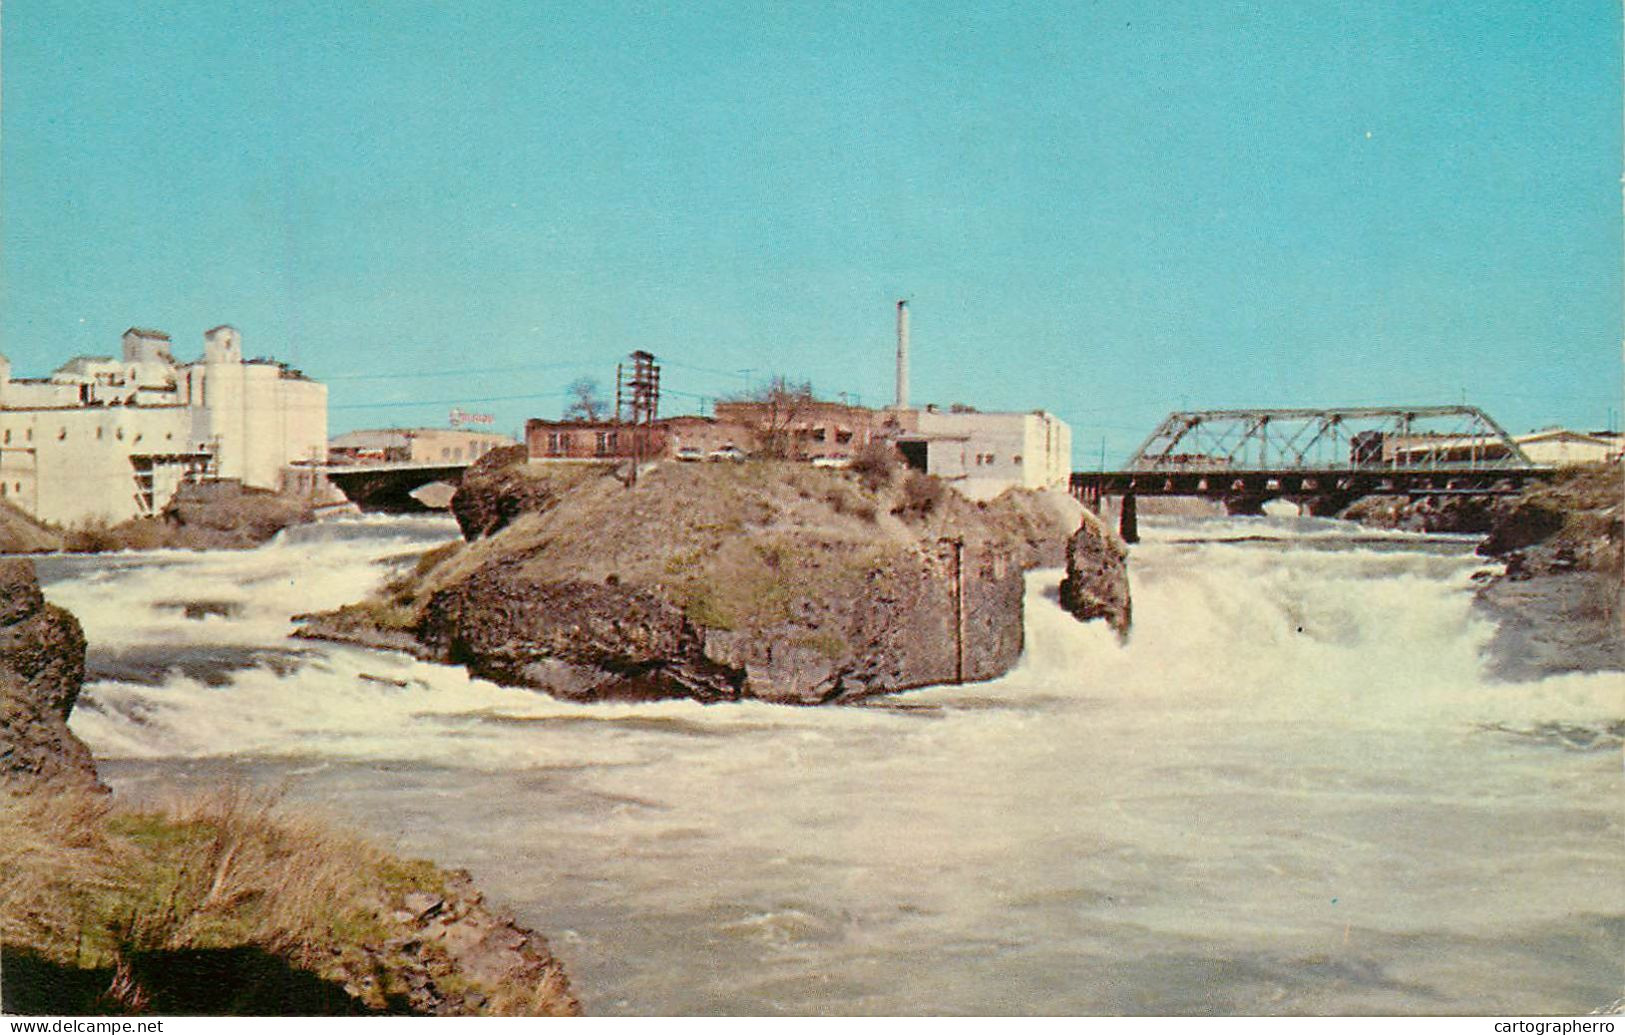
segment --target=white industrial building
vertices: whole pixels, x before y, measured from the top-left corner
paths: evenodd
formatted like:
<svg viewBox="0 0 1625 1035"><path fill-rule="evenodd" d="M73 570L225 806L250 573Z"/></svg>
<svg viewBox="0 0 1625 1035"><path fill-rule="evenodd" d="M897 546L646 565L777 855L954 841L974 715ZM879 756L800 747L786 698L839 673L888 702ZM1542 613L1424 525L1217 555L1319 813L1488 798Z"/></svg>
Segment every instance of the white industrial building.
<svg viewBox="0 0 1625 1035"><path fill-rule="evenodd" d="M168 334L133 327L123 334L122 357L76 357L45 379L12 379L9 361L0 356L0 497L40 520L66 526L118 521L161 511L184 480L200 478L234 479L249 487L281 490L291 468L325 462L327 445L327 388L285 365L268 359L243 359L240 332L224 324L206 332L202 359L182 365L173 358Z"/></svg>
<svg viewBox="0 0 1625 1035"><path fill-rule="evenodd" d="M989 499L1012 487L1032 490L1067 486L1071 472L1072 436L1069 424L1042 409L1024 412L982 412L958 405L945 411L931 405L916 410L909 405L910 335L908 302L900 299L896 307L896 397L890 412L901 433L896 436L897 448L910 465L945 480L972 499Z"/></svg>
<svg viewBox="0 0 1625 1035"><path fill-rule="evenodd" d="M898 448L913 465L947 481L973 499L990 498L1011 487L1038 489L1065 486L1071 472L1071 429L1063 420L1044 411L1014 412L943 411L931 406L908 414L913 429L899 437Z"/></svg>
<svg viewBox="0 0 1625 1035"><path fill-rule="evenodd" d="M1514 441L1531 461L1539 465L1564 466L1613 461L1620 458L1625 442L1617 432L1600 432L1586 433L1564 428L1552 428L1515 437Z"/></svg>

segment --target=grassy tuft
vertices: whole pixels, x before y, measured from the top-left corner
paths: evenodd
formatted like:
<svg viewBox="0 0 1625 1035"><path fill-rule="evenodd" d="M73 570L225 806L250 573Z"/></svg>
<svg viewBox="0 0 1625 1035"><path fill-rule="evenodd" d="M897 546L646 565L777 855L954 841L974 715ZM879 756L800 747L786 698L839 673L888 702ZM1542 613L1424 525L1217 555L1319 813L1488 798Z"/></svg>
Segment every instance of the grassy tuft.
<svg viewBox="0 0 1625 1035"><path fill-rule="evenodd" d="M398 859L326 822L292 814L267 796L229 788L162 809L116 809L105 796L57 792L8 795L0 816L0 934L8 964L47 970L64 980L54 1007L80 1013L138 1012L149 1005L140 975L153 961L205 954L260 953L353 996L361 1008L399 1013L412 991L394 953L402 932L392 914L410 891L445 892L447 875L431 864ZM483 989L488 1003L502 994L516 1002L523 998L510 989ZM463 980L440 960L445 985ZM192 989L205 998L219 989Z"/></svg>

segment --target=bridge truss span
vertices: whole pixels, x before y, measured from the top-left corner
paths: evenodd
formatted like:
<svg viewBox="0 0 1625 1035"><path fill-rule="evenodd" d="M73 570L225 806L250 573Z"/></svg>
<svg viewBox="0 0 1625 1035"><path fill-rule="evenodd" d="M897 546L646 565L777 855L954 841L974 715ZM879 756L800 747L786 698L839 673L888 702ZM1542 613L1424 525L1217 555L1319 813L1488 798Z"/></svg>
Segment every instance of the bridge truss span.
<svg viewBox="0 0 1625 1035"><path fill-rule="evenodd" d="M1508 433L1480 408L1464 406L1217 410L1174 412L1162 421L1130 459L1127 470L1155 472L1194 471L1279 472L1389 469L1451 471L1476 474L1496 470L1521 470L1534 466Z"/></svg>
<svg viewBox="0 0 1625 1035"><path fill-rule="evenodd" d="M1139 496L1198 496L1221 501L1232 514L1260 513L1264 501L1285 496L1316 514L1334 514L1358 497L1377 493L1414 496L1497 495L1519 492L1529 481L1548 476L1551 470L1535 466L1506 431L1480 408L1464 406L1217 410L1173 412L1162 421L1120 471L1074 472L1071 479L1072 494L1098 511L1106 496L1121 496L1120 528L1126 541L1135 541L1135 499Z"/></svg>

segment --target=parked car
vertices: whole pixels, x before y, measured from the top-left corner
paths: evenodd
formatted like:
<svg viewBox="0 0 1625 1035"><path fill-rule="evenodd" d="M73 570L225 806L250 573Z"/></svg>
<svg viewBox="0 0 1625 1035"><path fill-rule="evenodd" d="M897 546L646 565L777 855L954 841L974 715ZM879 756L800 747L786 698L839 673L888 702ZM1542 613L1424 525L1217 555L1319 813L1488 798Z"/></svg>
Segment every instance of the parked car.
<svg viewBox="0 0 1625 1035"><path fill-rule="evenodd" d="M739 462L746 459L746 453L733 445L729 444L710 452L708 459L712 461L726 461Z"/></svg>
<svg viewBox="0 0 1625 1035"><path fill-rule="evenodd" d="M702 461L706 458L704 451L698 447L690 446L678 448L675 454L675 458L679 461L692 462Z"/></svg>
<svg viewBox="0 0 1625 1035"><path fill-rule="evenodd" d="M820 455L812 458L811 463L814 467L835 468L846 468L851 465L852 457L844 455Z"/></svg>

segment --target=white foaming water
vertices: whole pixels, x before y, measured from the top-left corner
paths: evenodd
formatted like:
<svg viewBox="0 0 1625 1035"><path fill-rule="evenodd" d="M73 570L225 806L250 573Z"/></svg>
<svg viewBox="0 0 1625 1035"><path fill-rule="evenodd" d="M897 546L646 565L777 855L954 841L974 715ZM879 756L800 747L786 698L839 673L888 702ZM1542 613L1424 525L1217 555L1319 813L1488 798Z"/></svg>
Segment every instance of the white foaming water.
<svg viewBox="0 0 1625 1035"><path fill-rule="evenodd" d="M1145 522L1132 558L1136 625L1126 645L1100 625L1080 626L1054 604L1054 571L1029 578L1027 656L1016 672L989 684L918 691L851 708L796 709L754 704L569 705L396 655L289 641L290 615L354 600L414 553L455 534L449 521L379 520L316 526L253 553L54 559L41 564L50 598L78 612L92 644L92 681L73 720L117 790L139 796L231 778L275 785L439 862L470 867L492 895L552 937L593 1013L1343 1013L1583 1013L1618 997L1625 935L1618 751L1572 751L1528 733L1554 722L1598 729L1624 712L1619 675L1566 675L1523 684L1486 681L1481 656L1493 630L1470 604L1476 562L1467 543L1273 518Z"/></svg>

